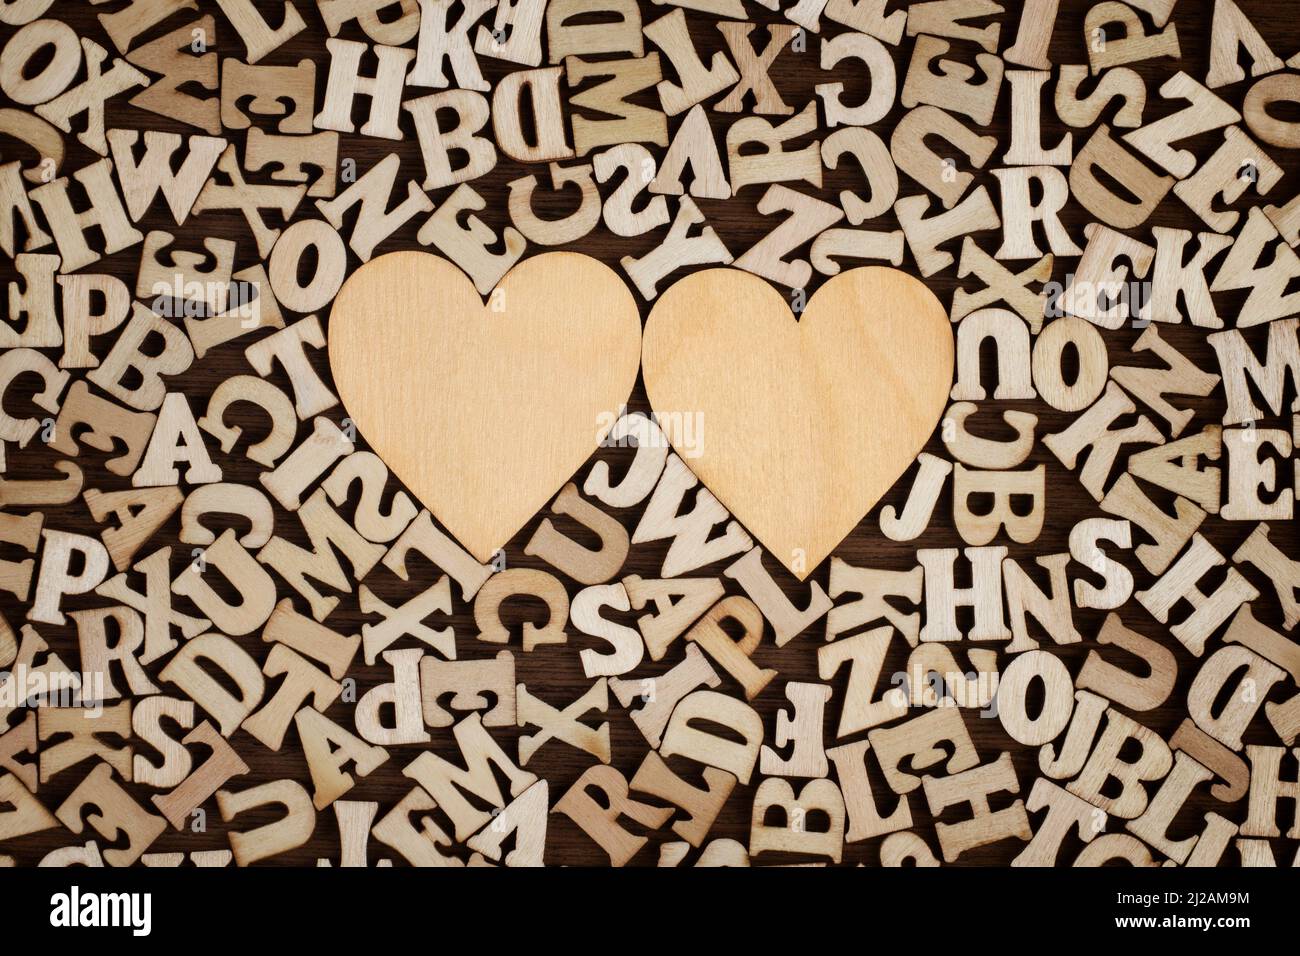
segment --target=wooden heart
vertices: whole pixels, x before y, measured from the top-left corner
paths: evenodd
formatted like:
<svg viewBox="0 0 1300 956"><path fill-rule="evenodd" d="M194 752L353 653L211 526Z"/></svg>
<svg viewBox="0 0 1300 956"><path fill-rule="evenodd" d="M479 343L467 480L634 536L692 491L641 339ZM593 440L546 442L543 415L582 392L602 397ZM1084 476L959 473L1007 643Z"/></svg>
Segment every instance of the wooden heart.
<svg viewBox="0 0 1300 956"><path fill-rule="evenodd" d="M952 381L955 348L949 321L937 298L919 281L894 268L868 267L840 273L816 292L798 321L778 290L754 275L731 268L698 272L672 285L653 309L643 337L643 370L650 403L660 417L699 415L695 429L666 428L671 442L698 477L775 556L802 581L841 542L914 460L941 417Z"/></svg>
<svg viewBox="0 0 1300 956"><path fill-rule="evenodd" d="M538 512L596 449L634 384L639 361L640 323L636 303L618 275L597 260L571 252L548 253L521 261L501 280L485 305L464 273L448 261L423 252L406 251L383 255L360 267L344 284L334 302L328 330L330 364L339 396L363 437L390 468L476 559L486 561Z"/></svg>

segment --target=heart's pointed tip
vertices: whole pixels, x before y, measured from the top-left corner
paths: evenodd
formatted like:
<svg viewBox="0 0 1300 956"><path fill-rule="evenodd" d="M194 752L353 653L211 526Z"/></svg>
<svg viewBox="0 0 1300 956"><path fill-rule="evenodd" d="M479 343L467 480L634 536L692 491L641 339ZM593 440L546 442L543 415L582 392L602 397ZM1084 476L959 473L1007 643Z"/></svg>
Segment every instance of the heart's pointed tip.
<svg viewBox="0 0 1300 956"><path fill-rule="evenodd" d="M791 556L789 560L778 559L778 563L801 583L805 583L830 556L831 552L809 555L806 547L790 549Z"/></svg>
<svg viewBox="0 0 1300 956"><path fill-rule="evenodd" d="M524 525L527 519L522 520L519 527L509 532L504 531L499 524L495 527L474 527L474 521L463 516L454 517L431 508L430 513L439 526L442 533L480 564L489 565L496 561L499 555L504 555L506 546Z"/></svg>
<svg viewBox="0 0 1300 956"><path fill-rule="evenodd" d="M503 551L509 539L498 542L492 541L467 541L444 523L444 526L453 539L457 542L481 564L488 565Z"/></svg>

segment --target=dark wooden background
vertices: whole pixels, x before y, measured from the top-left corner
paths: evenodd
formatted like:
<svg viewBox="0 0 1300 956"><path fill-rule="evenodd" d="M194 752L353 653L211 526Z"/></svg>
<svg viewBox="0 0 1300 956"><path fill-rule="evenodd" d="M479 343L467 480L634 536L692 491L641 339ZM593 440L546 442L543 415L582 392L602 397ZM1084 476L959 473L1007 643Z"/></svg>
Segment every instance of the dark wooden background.
<svg viewBox="0 0 1300 956"><path fill-rule="evenodd" d="M901 507L915 471L911 470L835 552L850 564L899 570L914 567L917 548L961 547L963 543L953 528L950 493L945 493L927 531L914 542L893 543L879 531L879 508L887 503ZM1039 443L1030 460L1048 468L1048 518L1041 537L1031 545L1008 544L1011 556L1030 566L1034 556L1065 552L1070 530L1078 521L1103 514L1071 474ZM1147 122L1183 107L1183 102L1163 103L1157 92L1161 82L1181 69L1202 80L1208 68L1210 19L1213 7L1211 0L1182 0L1173 13L1183 51L1180 63L1166 58L1134 65L1148 83ZM590 686L577 659L580 648L604 644L573 632L568 642L524 654L514 638L518 679L549 702L563 707ZM770 741L777 710L786 704L782 689L787 680L818 681L816 655L824 631L821 623L778 650L768 636L754 656L759 665L778 669L779 675L756 700ZM157 201L136 228L176 232L178 248L200 251L203 236L237 239L236 271L257 261L257 251L242 216L232 211L193 216L178 230L163 203ZM1186 692L1199 664L1134 600L1120 611L1126 625L1174 649L1179 665L1177 689L1160 709L1132 716L1167 739L1186 715ZM773 228L777 220L757 214L756 205L766 186L750 186L728 201L699 201L700 208L732 254L737 256ZM271 752L239 730L231 741L252 770L229 783L232 790L287 776L307 783L310 779L292 727L280 752ZM168 386L186 394L197 417L216 386L231 375L251 372L242 352L256 334L215 349ZM355 158L358 175L392 151L402 159L402 177L423 180L423 169L409 114L402 113L402 142L341 134L339 159ZM770 73L785 101L798 110L814 97L813 86L832 79L817 66L821 39L810 35L806 53L784 51ZM1024 748L1006 736L997 720L968 709L962 713L984 763L1011 750L1025 798L1038 774L1036 748ZM328 67L324 28L313 2L295 0L309 27L262 62L288 66L308 57L317 63L316 109L320 109ZM1300 50L1300 31L1293 4L1284 0L1242 0L1241 6L1282 59ZM343 798L379 801L381 815L414 785L400 773L421 748L390 748L390 760ZM552 805L595 759L562 743L550 742L526 766L549 781ZM599 865L608 862L602 851L562 814L551 815L546 856L549 864ZM471 184L488 202L481 217L497 231L507 223L506 201L508 182L545 168L524 166L503 157L492 172ZM1054 65L1088 62L1083 23L1087 2L1064 0L1050 51ZM634 238L620 238L599 227L570 248L593 255L617 268L621 256L643 254L659 243L665 228ZM611 695L610 720L614 766L630 778L649 746ZM229 825L222 823L213 801L208 801L206 833L165 831L148 852L226 848ZM319 813L315 834L309 844L267 862L313 866L318 858L338 859L338 835L332 810ZM411 582L404 584L380 565L366 579L367 586L393 605L427 588L439 572L416 559ZM248 443L259 439L266 428L256 415L242 419L248 426L245 436L229 456L208 444L227 481L255 484L260 468L242 456ZM754 786L737 786L709 835L747 842ZM107 105L107 127L198 132L171 119L129 106L125 95ZM55 829L0 846L21 864L33 864L55 847L84 843L89 837ZM1245 817L1245 802L1223 806L1201 787L1178 818L1170 834L1175 838L1199 832L1202 814L1213 809L1238 822ZM95 15L122 6L114 0L100 6L59 0L49 12L111 49ZM36 440L26 449L9 448L8 478L48 477L57 455ZM1204 339L1205 329L1161 325L1160 332L1205 370L1218 370L1212 351ZM1025 409L1039 415L1038 437L1062 430L1072 418L1037 402L987 402L979 421L992 422L1003 409ZM1075 621L1086 641L1063 648L1044 642L1076 676L1105 614L1078 610ZM459 658L494 656L499 647L476 642L471 609L458 600L448 623L455 627ZM1202 230L1202 223L1171 193L1137 235L1149 242L1152 225ZM987 170L998 167L1008 142L1009 92L1004 82L994 123L985 131L998 135L1000 147L977 179L997 198L996 181ZM98 530L80 499L66 506L46 508L46 527L96 534ZM1228 556L1254 528L1254 522L1234 524L1211 517L1200 530ZM130 485L102 468L106 456L85 447L77 460L86 473L86 488L119 489ZM1148 355L1129 356L1128 349L1140 331L1128 327L1104 333L1112 364L1152 365ZM216 52L243 60L245 47L214 3L203 0L200 11L217 17ZM850 162L827 174L821 191L799 183L796 188L834 202L840 189L863 187ZM138 245L94 264L85 271L114 273L133 285L141 251ZM39 798L53 810L90 767L89 763L63 772L39 789ZM692 34L704 60L724 43L709 16L687 11ZM1288 173L1267 199L1283 203L1300 190L1295 157L1284 150L1267 150ZM40 635L73 666L79 661L75 629L37 625ZM340 633L356 633L367 619L359 612L354 590L325 621ZM959 864L1006 864L1023 846L1014 840L968 852ZM624 572L657 577L664 549L659 546L634 547ZM1207 399L1194 401L1197 415L1185 435L1222 419L1224 401L1221 386ZM510 567L543 566L522 551L541 518L533 518L506 548ZM1246 573L1263 593L1255 605L1259 619L1280 627L1280 612L1267 584L1250 570ZM938 846L922 793L910 795L916 830L938 855ZM360 693L392 678L387 668L365 666L359 655L351 671ZM878 865L880 838L845 846L844 863ZM419 215L380 246L378 253L419 246L414 235L425 217ZM826 742L835 746L834 729L845 691L847 668L833 680L834 696L828 706ZM577 204L540 188L536 207L543 217L559 217ZM1053 145L1068 128L1056 120L1050 104L1054 81L1044 95L1044 142ZM1072 200L1062 219L1079 245L1084 246L1083 227L1092 218ZM832 78L846 82L846 102L855 102L866 93L868 79L853 70L842 70ZM947 307L958 285L954 267L926 281ZM168 544L177 545L178 515L136 554L139 559ZM297 518L277 508L275 534L306 544ZM676 838L667 827L654 834L633 863L654 865L661 840ZM658 674L682 658L679 641L661 663L646 661L633 673L638 677ZM96 157L70 137L64 172L75 171ZM1020 4L1008 2L999 49L1014 43ZM1289 554L1297 554L1295 527L1275 523L1272 539ZM0 611L17 630L26 609L10 595L0 595ZM906 36L894 52L900 91L914 41ZM1188 142L1200 160L1210 155L1222 138L1216 131ZM1277 743L1261 712L1246 738L1248 742ZM493 82L519 66L480 57L483 73ZM137 40L142 43L194 18L191 11L170 18ZM434 750L448 757L456 752L449 729L432 730ZM524 601L506 608L514 624L545 612ZM1235 294L1215 297L1230 326L1243 296ZM884 815L894 806L873 761L872 779ZM1243 82L1217 92L1239 109L1251 83ZM873 129L886 141L903 110L897 105ZM236 821L241 830L274 818L275 811L250 811ZM904 642L896 641L884 674L905 669ZM738 114L709 113L719 142ZM351 706L337 701L327 715L351 729ZM807 589L779 571L781 585L802 605ZM90 597L64 599L64 610L106 605L106 600ZM1131 553L1121 555L1143 589L1151 581ZM976 46L954 40L952 58L973 62ZM257 632L238 640L259 659L266 653ZM1289 863L1296 846L1280 839L1273 846L1279 863ZM465 475L465 481L497 481L509 495L510 475ZM372 839L369 854L371 863L398 855ZM493 729L492 734L512 753L517 729ZM1081 845L1073 835L1064 843L1061 862L1072 861ZM775 15L749 2L751 20L771 23ZM890 212L866 226L891 231L898 224ZM648 411L643 384L639 380L630 405ZM188 561L188 546L173 549L174 574ZM593 459L626 460L629 450L601 450ZM615 513L630 530L640 517L637 508ZM991 254L1001 237L988 232L975 238ZM1078 260L1057 260L1055 278L1062 281ZM7 406L16 414L26 407L26 398L11 391ZM348 39L367 40L353 20L339 35ZM646 23L671 9L642 3ZM922 192L917 185L902 175L900 197ZM329 381L325 351L312 356L319 372ZM826 585L829 564L824 562L809 579ZM1087 142L1092 130L1075 131L1075 152ZM951 646L964 667L971 644ZM299 218L317 215L309 199L298 207ZM23 147L3 143L5 159L16 158ZM1274 700L1286 697L1296 689L1288 682L1276 689ZM307 608L291 589L279 582L282 596L293 596L300 611ZM0 262L0 281L12 278L12 262ZM822 36L832 36L844 28L824 20ZM128 785L146 807L149 788ZM277 366L270 379L286 389L288 381ZM369 101L359 96L355 116L360 123ZM338 423L347 414L340 405L326 414ZM937 433L926 450L945 455ZM242 148L243 132L225 130L226 136ZM795 148L827 134L822 130L796 141ZM738 687L723 673L723 690L738 694ZM1263 342L1265 328L1249 332L1251 342ZM966 809L956 806L945 819L961 819ZM13 34L13 27L0 27L0 44ZM1071 579L1091 574L1071 564ZM342 234L347 235L356 216L353 208ZM430 194L439 204L452 189ZM263 174L248 174L250 182L268 182ZM1229 848L1224 862L1237 863L1236 852ZM1236 208L1245 209L1253 202L1250 192ZM1282 801L1283 830L1291 809ZM1169 501L1158 489L1148 489L1157 500ZM917 271L909 252L903 268ZM986 387L996 379L992 369L986 369ZM408 99L432 91L408 90ZM862 454L870 454L869 440L864 436ZM341 512L350 517L356 497ZM1101 121L1113 120L1113 104ZM278 12L270 12L269 21L278 25ZM166 660L149 667L154 676ZM1146 539L1135 527L1135 544ZM546 250L531 245L529 256ZM614 616L628 624L634 615ZM274 11L280 3L258 5ZM1030 815L1035 828L1042 816ZM299 440L309 426L299 425ZM960 241L949 244L957 255Z"/></svg>

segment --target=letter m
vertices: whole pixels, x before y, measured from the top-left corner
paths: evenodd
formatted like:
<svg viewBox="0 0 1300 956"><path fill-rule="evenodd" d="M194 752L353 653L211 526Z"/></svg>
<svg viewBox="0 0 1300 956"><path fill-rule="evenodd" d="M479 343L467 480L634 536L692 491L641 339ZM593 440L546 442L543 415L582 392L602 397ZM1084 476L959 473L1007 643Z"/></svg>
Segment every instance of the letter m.
<svg viewBox="0 0 1300 956"><path fill-rule="evenodd" d="M1241 332L1235 329L1207 336L1217 354L1228 404L1223 424L1231 425L1260 419L1265 415L1254 403L1249 386L1252 382L1274 416L1283 414L1282 403L1288 374L1300 391L1300 319L1293 318L1269 323L1265 362L1261 363L1249 346ZM1300 396L1291 405L1291 411L1300 411Z"/></svg>
<svg viewBox="0 0 1300 956"><path fill-rule="evenodd" d="M404 775L412 778L429 793L454 824L456 841L463 841L476 832L491 819L490 813L471 804L465 794L471 794L490 805L500 808L506 804L493 768L497 768L509 781L511 797L519 795L538 779L533 773L519 769L482 726L480 715L476 713L457 724L453 732L466 765L463 769L431 752L423 752L403 770Z"/></svg>

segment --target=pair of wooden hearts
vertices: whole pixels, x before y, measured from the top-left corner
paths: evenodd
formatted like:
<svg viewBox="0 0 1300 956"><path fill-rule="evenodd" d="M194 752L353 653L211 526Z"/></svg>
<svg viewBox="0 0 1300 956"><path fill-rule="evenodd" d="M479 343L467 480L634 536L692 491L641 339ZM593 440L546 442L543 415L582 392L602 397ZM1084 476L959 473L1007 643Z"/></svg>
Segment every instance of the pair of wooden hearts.
<svg viewBox="0 0 1300 956"><path fill-rule="evenodd" d="M486 562L587 461L632 390L640 364L655 414L688 415L701 429L669 429L669 438L699 479L801 581L838 545L914 460L942 413L953 374L953 338L945 311L924 284L895 269L871 267L840 273L815 293L798 322L780 292L753 274L727 268L697 272L673 285L652 309L643 337L636 303L618 275L595 259L566 251L523 260L502 279L485 305L466 276L443 258L420 252L397 252L367 262L346 281L335 301L329 325L329 355L336 386L351 418L374 450L475 557Z"/></svg>

